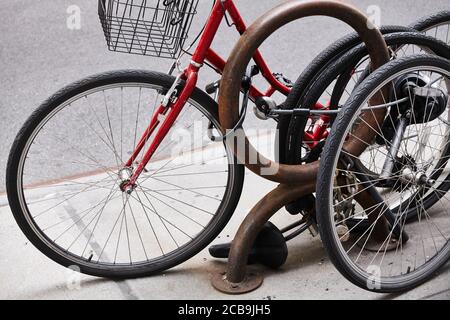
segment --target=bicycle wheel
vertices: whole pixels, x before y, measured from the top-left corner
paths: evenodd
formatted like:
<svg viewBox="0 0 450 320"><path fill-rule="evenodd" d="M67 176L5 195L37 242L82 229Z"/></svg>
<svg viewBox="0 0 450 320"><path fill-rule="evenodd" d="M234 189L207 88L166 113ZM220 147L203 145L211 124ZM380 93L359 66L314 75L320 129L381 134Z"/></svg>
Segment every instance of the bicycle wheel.
<svg viewBox="0 0 450 320"><path fill-rule="evenodd" d="M344 55L353 48L361 44L361 39L357 33L352 33L335 42L328 47L313 60L299 77L293 86L291 91L282 106L283 109L291 110L295 108L306 107L304 101L310 90L314 88L320 75L331 67ZM280 116L277 125L276 149L278 152L278 162L285 164L301 164L307 161L308 155L312 155L311 160L312 161L319 156L324 142L319 142L313 150L303 141L303 136L310 119L309 127L311 128L315 125L317 118L306 116ZM309 196L299 199L286 207L287 211L295 214L304 211L303 208L309 206L308 202L313 198ZM415 30L410 28L401 26L382 26L379 31L384 35L399 32L410 32ZM330 96L326 101L331 101L331 91L325 91Z"/></svg>
<svg viewBox="0 0 450 320"><path fill-rule="evenodd" d="M174 81L174 77L154 72L127 70L101 74L86 79L64 88L41 105L24 124L13 145L7 167L7 189L9 202L16 221L29 240L48 257L65 266L77 266L82 273L104 277L127 278L149 275L178 265L196 254L211 242L225 226L235 209L241 193L245 169L235 161L233 154L223 143L211 142L206 133L210 123L219 128L217 104L207 95L197 88L137 183L137 188L130 194L121 191L121 185L131 174L130 169L124 167L140 136L144 132L155 109Z"/></svg>
<svg viewBox="0 0 450 320"><path fill-rule="evenodd" d="M291 91L283 104L283 109L293 109L300 106L307 92L314 84L318 77L334 63L339 58L353 48L361 44L361 39L357 33L352 33L335 42L328 47L314 59L302 73L296 81ZM297 164L290 160L289 138L289 128L292 116L280 116L278 121L277 132L278 137L276 140L278 143L279 162L286 164ZM399 26L384 26L379 29L384 35L399 32L403 32L414 31L411 28ZM305 121L309 120L305 117Z"/></svg>
<svg viewBox="0 0 450 320"><path fill-rule="evenodd" d="M283 105L287 109L292 109L303 105L303 100L307 91L312 88L318 77L346 53L357 46L361 45L361 41L357 34L353 33L340 39L331 45L315 58L298 79ZM435 14L423 18L408 27L398 26L384 26L379 29L385 35L398 32L410 32L415 30L442 41L450 45L450 11L442 11ZM280 155L280 162L290 164L299 163L292 160L292 141L289 134L292 116L282 116L279 120L278 130L279 140L279 144L278 148ZM307 125L308 117L296 117L294 121L299 121L299 127L303 126L303 131L298 132L303 132ZM327 91L328 97L327 102L332 100L332 86ZM304 148L303 153L300 158L304 157L309 152L308 148ZM344 78L340 78L344 82L339 85L346 85ZM295 139L303 139L302 135ZM298 145L298 141L293 144Z"/></svg>
<svg viewBox="0 0 450 320"><path fill-rule="evenodd" d="M435 186L450 182L432 179L437 171L449 175L448 154L441 150L449 148L449 141L439 144L437 137L448 134L450 124L441 116L448 113L448 93L450 86L450 61L430 55L418 55L395 60L371 74L352 94L343 111L338 115L324 149L317 184L317 215L322 241L331 260L338 270L349 280L360 287L371 291L388 293L409 290L431 278L450 258L450 224L447 194ZM388 145L389 153L370 157L353 153L351 144L357 142L369 149L379 137ZM383 179L370 175L363 169L376 162L393 164L397 169L385 169ZM366 217L371 224L362 232L346 226L347 219ZM406 225L405 213L412 202L417 202L416 209L417 220ZM425 195L430 193L439 199L430 208L424 203ZM374 115L379 118L380 109L386 115L383 123L373 124ZM370 106L373 97L383 97L384 105ZM396 142L385 127L394 122ZM416 135L416 139L405 142L398 138L403 135ZM406 154L413 157L403 164L396 160ZM381 181L391 183L390 189L376 185ZM425 84L420 84L418 78L424 76L430 80ZM444 96L446 100L443 108L436 100ZM419 102L423 99L431 103L423 107ZM445 132L439 124L442 120L446 124ZM369 129L361 135L361 128ZM393 213L392 209L397 207L399 212ZM444 168L438 163L446 163ZM393 191L399 187L401 192ZM355 208L348 212L349 207Z"/></svg>
<svg viewBox="0 0 450 320"><path fill-rule="evenodd" d="M414 29L424 33L427 35L432 36L440 40L450 44L450 11L442 11L423 18L411 25L410 27Z"/></svg>
<svg viewBox="0 0 450 320"><path fill-rule="evenodd" d="M321 101L329 98L328 90L331 86L331 99L330 108L335 109L339 106L344 105L350 94L358 84L365 76L352 70L366 69L365 65L361 68L361 61L367 61L367 53L364 46L360 45L351 50L340 58L318 77L311 88L304 96L302 107L308 108L312 108L316 101ZM430 37L417 33L394 33L385 36L385 40L395 54L395 58L406 56L420 52L432 52L437 55L450 60L450 48L442 42ZM302 156L305 149L300 132L304 131L303 121L293 117L288 137L290 153L287 154L288 160L292 163L301 163L305 161ZM372 147L367 152L371 153L380 152L385 152L386 145L381 143ZM374 176L379 174L380 168L372 167L366 169ZM306 161L310 162L318 160L321 154L321 150L315 152L312 150L316 156ZM407 213L407 219L415 219L415 210L412 206L408 215ZM439 137L439 141L448 141L450 136ZM439 189L443 190L450 187L448 184L444 183ZM306 132L310 132L314 127L314 122L312 122ZM446 155L442 154L440 158L444 159ZM334 118L332 116L329 123L332 123ZM316 147L322 148L323 144Z"/></svg>

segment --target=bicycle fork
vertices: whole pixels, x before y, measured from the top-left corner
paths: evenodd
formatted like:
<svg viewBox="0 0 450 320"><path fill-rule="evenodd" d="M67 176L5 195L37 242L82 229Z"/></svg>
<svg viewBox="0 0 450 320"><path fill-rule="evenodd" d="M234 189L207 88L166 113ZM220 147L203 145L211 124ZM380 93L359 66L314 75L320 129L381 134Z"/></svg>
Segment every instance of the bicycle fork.
<svg viewBox="0 0 450 320"><path fill-rule="evenodd" d="M130 158L125 164L125 168L131 168L134 162L145 146L153 133L159 128L155 136L136 169L132 174L130 178L121 185L121 190L130 194L135 189L137 180L168 133L195 89L198 77L198 71L193 68L188 68L178 76L174 84L167 93L160 105L153 116L148 127L144 132ZM185 83L175 102L171 103L171 98L177 87L183 80Z"/></svg>

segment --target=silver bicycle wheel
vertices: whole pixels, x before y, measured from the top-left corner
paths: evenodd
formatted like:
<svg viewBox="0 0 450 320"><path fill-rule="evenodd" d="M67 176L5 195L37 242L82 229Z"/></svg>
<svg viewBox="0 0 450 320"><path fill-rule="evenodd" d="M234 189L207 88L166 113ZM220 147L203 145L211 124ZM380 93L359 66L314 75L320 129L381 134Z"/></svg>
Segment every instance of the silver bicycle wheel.
<svg viewBox="0 0 450 320"><path fill-rule="evenodd" d="M137 182L136 189L129 194L122 187L138 165L154 136L149 137L146 146L130 167L125 166L161 99L174 82L174 77L152 72L124 71L98 75L65 88L47 101L29 118L17 137L10 155L7 178L8 195L15 218L26 235L45 255L66 266L76 266L83 272L98 276L115 277L132 277L150 274L175 266L196 254L213 240L223 228L234 211L242 189L243 167L237 165L232 152L222 143L212 142L207 135L209 127L218 128L217 105L205 94L196 90Z"/></svg>
<svg viewBox="0 0 450 320"><path fill-rule="evenodd" d="M396 60L381 68L368 77L355 91L334 124L322 156L317 188L317 209L322 240L332 261L343 275L360 287L377 292L393 292L411 289L429 279L450 258L450 199L447 194L448 188L439 189L450 182L446 179L450 172L448 135L449 129L447 118L449 110L450 64L447 60L427 55L421 55ZM353 142L361 143L367 152L355 154L349 151ZM369 225L362 229L358 225L348 226L347 220L369 221ZM375 154L367 150L378 143L386 144L385 152L378 147ZM382 95L384 104L376 106L371 105L372 98ZM413 207L415 211L416 220L406 223L406 216ZM384 110L383 122L373 122L380 110ZM379 174L374 175L365 168L379 167ZM362 127L368 129L363 137L358 134Z"/></svg>

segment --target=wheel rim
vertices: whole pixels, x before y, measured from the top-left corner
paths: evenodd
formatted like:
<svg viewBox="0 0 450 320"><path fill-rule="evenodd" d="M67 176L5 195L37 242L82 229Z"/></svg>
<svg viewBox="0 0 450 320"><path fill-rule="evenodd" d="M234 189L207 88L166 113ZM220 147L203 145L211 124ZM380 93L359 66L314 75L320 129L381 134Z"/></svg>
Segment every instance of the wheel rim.
<svg viewBox="0 0 450 320"><path fill-rule="evenodd" d="M431 36L444 42L447 44L450 44L450 22L446 21L429 27L420 31L427 35Z"/></svg>

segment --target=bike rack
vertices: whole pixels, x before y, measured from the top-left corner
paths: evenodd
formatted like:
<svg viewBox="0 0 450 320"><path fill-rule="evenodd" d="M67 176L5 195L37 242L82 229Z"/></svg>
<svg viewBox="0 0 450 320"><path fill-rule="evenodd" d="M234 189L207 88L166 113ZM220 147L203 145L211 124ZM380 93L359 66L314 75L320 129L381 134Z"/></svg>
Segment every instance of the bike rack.
<svg viewBox="0 0 450 320"><path fill-rule="evenodd" d="M326 16L335 18L346 23L356 30L366 45L372 62L372 67L376 69L389 61L390 57L387 46L379 30L368 20L366 16L355 8L341 2L333 1L316 1L312 2L288 1L276 7L255 21L242 36L229 57L220 85L219 110L219 116L223 134L233 128L239 119L239 107L240 83L253 54L266 39L281 27L295 20L311 16ZM276 212L286 205L298 199L315 191L316 179L319 168L319 162L297 166L278 164L267 159L256 151L247 138L243 130L239 129L237 133L242 134L241 138L245 139L245 153L235 151L237 158L251 171L264 178L281 184L260 200L243 221L232 243L226 272L213 275L212 284L219 291L229 294L240 294L250 292L257 289L263 283L263 276L252 273L247 275L247 258L255 239L266 223ZM368 125L380 123L385 115L385 109L379 109L374 112L364 114L367 125L362 125L356 129L354 134L358 139L349 139L345 147L347 151L356 156L362 154L366 147L364 142L375 135ZM382 95L378 94L370 101L374 106L383 104ZM234 148L237 136L227 138L226 143Z"/></svg>

